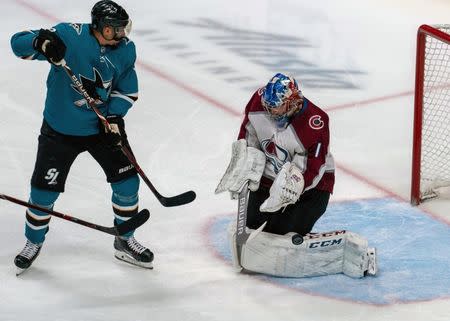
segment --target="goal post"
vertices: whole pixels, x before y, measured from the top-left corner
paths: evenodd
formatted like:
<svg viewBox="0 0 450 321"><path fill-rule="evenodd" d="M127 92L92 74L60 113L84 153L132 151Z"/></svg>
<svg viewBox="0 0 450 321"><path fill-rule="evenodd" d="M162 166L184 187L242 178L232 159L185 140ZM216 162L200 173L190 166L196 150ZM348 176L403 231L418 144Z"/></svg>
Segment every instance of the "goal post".
<svg viewBox="0 0 450 321"><path fill-rule="evenodd" d="M439 196L450 191L450 25L423 25L419 27L417 36L416 67L414 110L411 192L411 204L416 205L425 200Z"/></svg>

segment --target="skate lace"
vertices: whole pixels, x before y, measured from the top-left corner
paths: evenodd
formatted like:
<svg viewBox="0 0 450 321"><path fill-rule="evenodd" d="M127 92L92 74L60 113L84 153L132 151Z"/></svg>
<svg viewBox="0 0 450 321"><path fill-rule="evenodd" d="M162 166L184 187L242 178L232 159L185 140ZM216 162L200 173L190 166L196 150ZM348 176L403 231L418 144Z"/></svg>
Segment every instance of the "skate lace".
<svg viewBox="0 0 450 321"><path fill-rule="evenodd" d="M139 253L140 254L146 250L146 248L139 243L138 242L134 237L130 237L127 241L128 246L135 252Z"/></svg>
<svg viewBox="0 0 450 321"><path fill-rule="evenodd" d="M29 259L31 259L38 251L40 247L40 246L31 242L27 240L27 242L24 248L21 252L20 255Z"/></svg>

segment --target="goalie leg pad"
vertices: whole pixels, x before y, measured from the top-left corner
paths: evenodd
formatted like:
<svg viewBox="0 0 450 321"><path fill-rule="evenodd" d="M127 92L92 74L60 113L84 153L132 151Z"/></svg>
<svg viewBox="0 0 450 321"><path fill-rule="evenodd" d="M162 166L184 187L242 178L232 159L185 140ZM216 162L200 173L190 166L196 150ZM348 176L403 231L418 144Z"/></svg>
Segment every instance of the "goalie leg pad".
<svg viewBox="0 0 450 321"><path fill-rule="evenodd" d="M346 243L346 248L344 252L343 261L343 273L351 277L359 278L363 277L368 268L368 243L366 239L362 237L355 233L347 232Z"/></svg>
<svg viewBox="0 0 450 321"><path fill-rule="evenodd" d="M358 278L364 276L368 268L368 254L367 241L357 234L344 231L335 231L330 233L308 234L303 237L303 243L293 242L296 238L296 233L288 233L284 235L279 235L263 232L256 235L253 239L249 239L242 247L240 259L240 265L247 270L282 277L308 277L343 273L349 276Z"/></svg>

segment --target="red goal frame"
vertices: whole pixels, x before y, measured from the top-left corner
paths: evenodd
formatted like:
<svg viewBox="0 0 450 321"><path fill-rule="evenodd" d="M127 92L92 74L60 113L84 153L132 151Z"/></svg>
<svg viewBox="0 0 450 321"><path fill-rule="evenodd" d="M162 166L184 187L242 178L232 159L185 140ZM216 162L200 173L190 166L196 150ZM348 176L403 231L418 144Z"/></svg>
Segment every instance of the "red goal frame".
<svg viewBox="0 0 450 321"><path fill-rule="evenodd" d="M420 191L421 169L422 130L423 105L424 89L424 73L426 37L432 37L450 45L450 35L429 25L421 25L418 30L417 37L416 60L415 92L414 103L413 145L412 160L411 193L411 205L418 205L421 201Z"/></svg>

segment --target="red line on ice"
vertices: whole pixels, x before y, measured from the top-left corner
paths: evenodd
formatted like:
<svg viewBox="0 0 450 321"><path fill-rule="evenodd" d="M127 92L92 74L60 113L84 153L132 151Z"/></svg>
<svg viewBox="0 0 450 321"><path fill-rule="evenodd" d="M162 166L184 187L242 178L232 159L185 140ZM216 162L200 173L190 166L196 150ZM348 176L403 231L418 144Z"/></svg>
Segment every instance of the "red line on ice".
<svg viewBox="0 0 450 321"><path fill-rule="evenodd" d="M144 70L157 76L188 92L192 95L233 116L239 117L243 114L237 111L233 108L224 104L213 98L186 84L148 64L140 60L136 63ZM334 106L327 109L327 112L362 106L410 95L413 95L413 90L399 93L383 96L361 101ZM386 194L399 200L407 202L408 200L371 180L341 165L336 165L339 169L358 180L365 182L368 185ZM37 6L23 0L15 0L16 3L32 11L38 15L54 22L62 20L42 10Z"/></svg>

